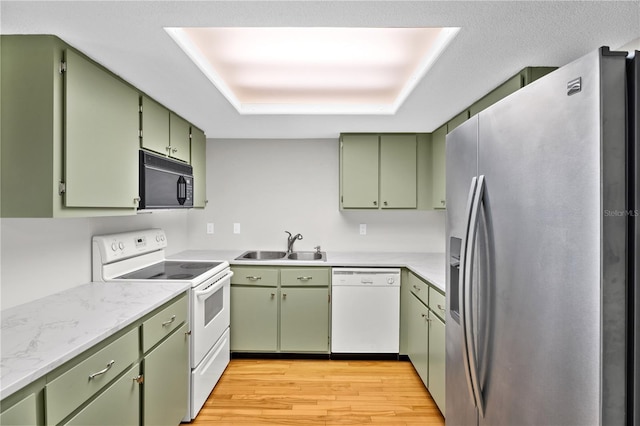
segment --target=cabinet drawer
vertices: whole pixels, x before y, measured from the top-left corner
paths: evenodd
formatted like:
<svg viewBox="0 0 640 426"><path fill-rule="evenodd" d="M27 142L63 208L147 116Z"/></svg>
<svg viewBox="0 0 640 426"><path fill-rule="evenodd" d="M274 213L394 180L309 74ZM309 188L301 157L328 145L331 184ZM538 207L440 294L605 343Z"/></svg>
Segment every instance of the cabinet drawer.
<svg viewBox="0 0 640 426"><path fill-rule="evenodd" d="M445 296L434 288L429 286L429 303L428 305L431 310L442 319L445 320L446 307L446 303Z"/></svg>
<svg viewBox="0 0 640 426"><path fill-rule="evenodd" d="M329 286L329 268L283 268L281 271L281 286Z"/></svg>
<svg viewBox="0 0 640 426"><path fill-rule="evenodd" d="M140 385L133 379L138 376L139 368L139 364L135 364L132 368L100 395L69 421L64 426L109 425L125 425L138 426L140 419L140 401L139 397L140 389Z"/></svg>
<svg viewBox="0 0 640 426"><path fill-rule="evenodd" d="M260 286L273 287L277 287L278 283L278 274L279 270L276 268L244 267L235 267L231 269L235 272L231 280L231 284Z"/></svg>
<svg viewBox="0 0 640 426"><path fill-rule="evenodd" d="M155 315L142 323L142 340L143 352L146 352L157 343L187 320L188 312L188 299L184 296L165 308Z"/></svg>
<svg viewBox="0 0 640 426"><path fill-rule="evenodd" d="M428 306L429 288L428 284L423 281L412 273L409 273L408 278L410 291L418 297L424 304Z"/></svg>
<svg viewBox="0 0 640 426"><path fill-rule="evenodd" d="M135 328L85 360L80 362L45 386L45 411L48 425L56 424L106 385L115 377L137 360L138 356L138 329Z"/></svg>

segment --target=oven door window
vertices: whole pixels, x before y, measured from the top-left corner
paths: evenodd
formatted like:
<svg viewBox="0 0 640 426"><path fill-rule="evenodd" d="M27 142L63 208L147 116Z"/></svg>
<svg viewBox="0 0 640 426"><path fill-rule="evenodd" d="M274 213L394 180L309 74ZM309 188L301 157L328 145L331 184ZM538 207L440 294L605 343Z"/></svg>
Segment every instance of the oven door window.
<svg viewBox="0 0 640 426"><path fill-rule="evenodd" d="M224 288L220 288L219 290L209 296L204 302L204 326L206 327L210 322L214 320L217 315L224 309L224 298L223 300L224 291L223 293Z"/></svg>

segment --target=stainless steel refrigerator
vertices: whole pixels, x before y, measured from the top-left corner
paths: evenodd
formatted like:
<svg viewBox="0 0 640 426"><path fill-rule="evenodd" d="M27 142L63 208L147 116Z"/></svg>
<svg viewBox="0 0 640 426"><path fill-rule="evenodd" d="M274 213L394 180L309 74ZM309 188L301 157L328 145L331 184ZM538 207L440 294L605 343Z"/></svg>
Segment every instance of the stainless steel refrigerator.
<svg viewBox="0 0 640 426"><path fill-rule="evenodd" d="M447 230L446 414L447 425L638 425L638 266L639 198L638 157L638 56L630 60L625 53L602 48L543 77L471 118L446 136Z"/></svg>

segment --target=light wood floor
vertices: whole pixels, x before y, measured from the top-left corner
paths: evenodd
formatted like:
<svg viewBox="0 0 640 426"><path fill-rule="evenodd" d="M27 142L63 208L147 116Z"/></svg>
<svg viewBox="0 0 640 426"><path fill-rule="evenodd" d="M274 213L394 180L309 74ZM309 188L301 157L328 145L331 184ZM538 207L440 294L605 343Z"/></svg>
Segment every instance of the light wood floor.
<svg viewBox="0 0 640 426"><path fill-rule="evenodd" d="M444 425L444 419L410 363L401 361L286 360L258 360L236 359L232 361L192 425L196 426L215 425L368 425Z"/></svg>

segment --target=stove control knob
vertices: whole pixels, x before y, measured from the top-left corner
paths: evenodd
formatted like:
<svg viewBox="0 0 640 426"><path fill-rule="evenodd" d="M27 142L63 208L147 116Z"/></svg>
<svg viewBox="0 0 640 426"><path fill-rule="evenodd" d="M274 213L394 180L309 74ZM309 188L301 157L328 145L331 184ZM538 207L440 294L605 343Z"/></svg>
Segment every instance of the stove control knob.
<svg viewBox="0 0 640 426"><path fill-rule="evenodd" d="M117 245L115 242L111 244L111 247L112 251L116 251L117 249Z"/></svg>
<svg viewBox="0 0 640 426"><path fill-rule="evenodd" d="M394 284L395 280L393 277L389 277L388 279L387 277L387 283L391 285L392 284Z"/></svg>
<svg viewBox="0 0 640 426"><path fill-rule="evenodd" d="M156 241L159 242L160 242L160 235L156 235Z"/></svg>
<svg viewBox="0 0 640 426"><path fill-rule="evenodd" d="M118 245L120 249L120 250L124 250L125 246L123 242L120 242Z"/></svg>

